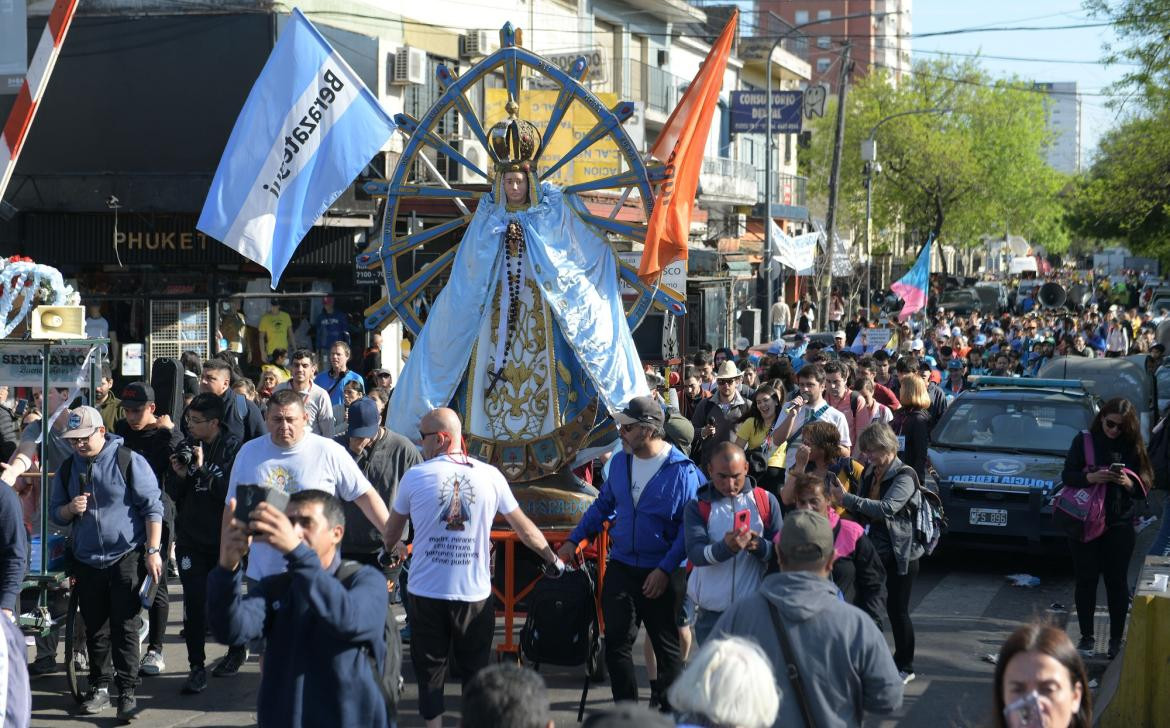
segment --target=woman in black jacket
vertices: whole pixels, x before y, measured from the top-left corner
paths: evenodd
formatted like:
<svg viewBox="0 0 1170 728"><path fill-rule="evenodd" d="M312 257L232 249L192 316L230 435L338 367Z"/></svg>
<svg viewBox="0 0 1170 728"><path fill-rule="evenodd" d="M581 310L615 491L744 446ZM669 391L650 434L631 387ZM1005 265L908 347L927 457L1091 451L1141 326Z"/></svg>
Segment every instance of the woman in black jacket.
<svg viewBox="0 0 1170 728"><path fill-rule="evenodd" d="M926 466L929 442L931 417L929 411L931 400L925 382L917 373L911 373L901 378L898 395L901 406L893 415L891 425L898 439L898 459L915 470L920 483L926 482Z"/></svg>
<svg viewBox="0 0 1170 728"><path fill-rule="evenodd" d="M1084 488L1103 483L1107 484L1105 500L1105 532L1086 544L1076 537L1069 540L1075 575L1075 600L1081 633L1078 649L1085 657L1094 655L1094 619L1098 579L1103 576L1110 617L1109 659L1116 656L1121 644L1129 601L1127 569L1135 544L1134 515L1152 480L1152 469L1142 437L1136 408L1125 398L1113 398L1102 407L1090 427L1089 435L1092 439L1093 467L1087 467L1082 433L1074 437L1067 455L1061 481L1064 488ZM1130 470L1132 475L1111 467L1116 464Z"/></svg>

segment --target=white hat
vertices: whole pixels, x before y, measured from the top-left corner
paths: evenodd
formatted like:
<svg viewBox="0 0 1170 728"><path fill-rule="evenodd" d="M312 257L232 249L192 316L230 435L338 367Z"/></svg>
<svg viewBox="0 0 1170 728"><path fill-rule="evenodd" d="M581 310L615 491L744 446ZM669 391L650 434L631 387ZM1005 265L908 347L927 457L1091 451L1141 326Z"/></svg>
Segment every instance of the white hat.
<svg viewBox="0 0 1170 728"><path fill-rule="evenodd" d="M66 439L90 437L97 429L104 426L100 411L90 406L80 406L68 412L67 429L61 436Z"/></svg>
<svg viewBox="0 0 1170 728"><path fill-rule="evenodd" d="M920 350L924 350L924 342L920 339L914 339L911 343L910 349L916 351Z"/></svg>
<svg viewBox="0 0 1170 728"><path fill-rule="evenodd" d="M715 376L716 380L725 379L733 379L742 376L742 372L740 372L733 361L727 359L722 362L716 371Z"/></svg>

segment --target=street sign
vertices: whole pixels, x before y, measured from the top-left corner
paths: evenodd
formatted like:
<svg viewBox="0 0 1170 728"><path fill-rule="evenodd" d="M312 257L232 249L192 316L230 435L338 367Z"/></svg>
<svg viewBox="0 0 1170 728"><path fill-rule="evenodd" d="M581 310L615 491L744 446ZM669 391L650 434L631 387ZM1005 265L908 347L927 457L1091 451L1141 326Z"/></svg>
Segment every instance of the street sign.
<svg viewBox="0 0 1170 728"><path fill-rule="evenodd" d="M366 269L355 266L354 273L354 281L355 285L381 286L384 282L381 269Z"/></svg>
<svg viewBox="0 0 1170 728"><path fill-rule="evenodd" d="M730 132L735 133L766 133L767 121L767 92L755 90L731 91ZM801 132L803 100L803 91L772 91L772 133L797 133Z"/></svg>

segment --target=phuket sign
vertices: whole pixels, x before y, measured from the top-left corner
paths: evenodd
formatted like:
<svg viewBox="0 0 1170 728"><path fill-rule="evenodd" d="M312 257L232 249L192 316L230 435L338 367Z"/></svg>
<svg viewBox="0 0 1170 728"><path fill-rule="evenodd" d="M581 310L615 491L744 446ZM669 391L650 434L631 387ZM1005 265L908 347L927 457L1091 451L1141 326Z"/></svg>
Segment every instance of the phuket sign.
<svg viewBox="0 0 1170 728"><path fill-rule="evenodd" d="M7 346L0 348L0 381L9 386L22 386L39 387L43 386L43 346L34 344L26 346ZM76 383L90 349L88 345L82 346L53 346L50 351L49 366L49 378L50 386L72 388Z"/></svg>
<svg viewBox="0 0 1170 728"><path fill-rule="evenodd" d="M760 90L731 91L730 128L731 133L750 133L767 134L767 92ZM772 91L772 133L799 133L802 129L803 91Z"/></svg>

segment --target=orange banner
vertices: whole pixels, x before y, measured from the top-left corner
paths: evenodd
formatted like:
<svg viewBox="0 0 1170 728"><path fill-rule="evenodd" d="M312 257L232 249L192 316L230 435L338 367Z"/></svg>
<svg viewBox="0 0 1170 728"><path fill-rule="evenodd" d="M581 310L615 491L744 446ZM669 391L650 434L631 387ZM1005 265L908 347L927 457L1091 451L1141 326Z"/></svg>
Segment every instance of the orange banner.
<svg viewBox="0 0 1170 728"><path fill-rule="evenodd" d="M644 249L639 268L639 277L649 285L653 285L665 267L673 261L686 259L691 216L707 139L721 89L728 58L735 35L738 15L735 11L704 61L698 73L664 127L649 155L666 164L668 175L659 187L649 222Z"/></svg>

